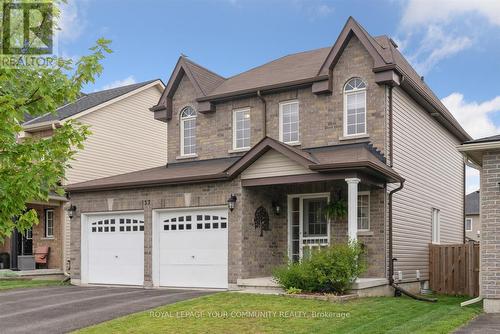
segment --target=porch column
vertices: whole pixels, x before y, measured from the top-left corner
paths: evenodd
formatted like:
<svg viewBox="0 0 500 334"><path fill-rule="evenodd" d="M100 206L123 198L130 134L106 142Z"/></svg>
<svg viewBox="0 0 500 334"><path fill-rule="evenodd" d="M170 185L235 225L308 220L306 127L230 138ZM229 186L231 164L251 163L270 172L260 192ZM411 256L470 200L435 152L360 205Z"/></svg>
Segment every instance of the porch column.
<svg viewBox="0 0 500 334"><path fill-rule="evenodd" d="M357 178L348 178L344 180L347 182L348 186L348 232L349 240L357 240L357 222L358 200L358 184L361 180Z"/></svg>

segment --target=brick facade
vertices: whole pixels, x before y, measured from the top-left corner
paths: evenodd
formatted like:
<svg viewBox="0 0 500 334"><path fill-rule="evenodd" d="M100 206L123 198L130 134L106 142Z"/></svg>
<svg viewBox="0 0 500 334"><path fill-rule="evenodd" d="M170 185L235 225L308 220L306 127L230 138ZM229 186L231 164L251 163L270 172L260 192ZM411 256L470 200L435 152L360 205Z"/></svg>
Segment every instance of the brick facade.
<svg viewBox="0 0 500 334"><path fill-rule="evenodd" d="M50 247L50 253L47 268L52 269L63 269L63 232L63 218L64 212L62 206L49 206L45 205L29 204L28 207L36 210L39 221L39 223L32 228L33 252L35 252L36 248L42 246L46 246ZM45 236L45 209L50 209L54 211L54 224L53 237L49 238ZM4 252L11 253L10 244L10 239L6 239L3 245L0 245L0 253Z"/></svg>
<svg viewBox="0 0 500 334"><path fill-rule="evenodd" d="M236 208L229 212L229 223L228 228L229 238L228 281L234 284L238 278L246 278L271 276L274 268L286 262L288 250L287 194L316 193L342 189L342 193L347 194L344 183L319 183L296 186L286 186L255 188L242 188L239 178L228 182L146 188L131 190L122 190L92 193L75 193L72 197L72 204L76 205L78 211L71 224L72 232L71 245L72 279L80 280L81 213L116 211L144 210L145 219L144 242L145 285L152 286L152 211L158 209L209 206L226 206L228 198L232 192L237 196ZM384 211L383 190L371 191L371 224L373 233L360 237L360 241L366 246L368 267L365 277L385 277L384 266L385 259L384 250L384 218L380 213ZM264 206L270 217L270 231L265 231L260 237L260 230L255 228L253 220L255 212L259 206ZM342 221L331 224L332 243L345 241L347 234L347 221ZM278 202L283 209L279 216L274 215L272 208L272 201Z"/></svg>
<svg viewBox="0 0 500 334"><path fill-rule="evenodd" d="M484 306L486 312L500 312L500 184L500 150L487 152L483 156L483 163L481 175L481 212L481 271L482 289L481 294L485 299Z"/></svg>
<svg viewBox="0 0 500 334"><path fill-rule="evenodd" d="M333 71L333 92L329 95L317 95L313 94L310 87L298 88L277 93L264 95L267 106L267 136L279 140L279 102L295 99L299 102L300 148L307 148L353 142L357 139L343 140L343 113L344 103L343 89L346 82L353 77L360 77L367 83L367 116L368 140L381 151L385 152L386 134L386 97L385 86L376 84L373 70L373 60L359 40L354 35L346 47ZM192 160L199 160L232 156L232 110L244 107L249 107L251 116L251 147L263 138L263 102L257 97L230 100L226 102L217 103L215 113L202 114L198 113L196 130L197 142L197 157ZM180 155L180 112L186 106L196 107L196 96L194 88L188 77L184 75L172 99L173 111L172 119L168 123L168 161L173 163Z"/></svg>

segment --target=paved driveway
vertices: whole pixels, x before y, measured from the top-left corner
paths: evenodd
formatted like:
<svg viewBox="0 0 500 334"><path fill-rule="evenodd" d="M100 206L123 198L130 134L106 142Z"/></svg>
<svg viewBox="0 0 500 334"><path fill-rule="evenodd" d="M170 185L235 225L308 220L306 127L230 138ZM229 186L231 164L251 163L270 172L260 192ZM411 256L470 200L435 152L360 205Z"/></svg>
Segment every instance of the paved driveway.
<svg viewBox="0 0 500 334"><path fill-rule="evenodd" d="M17 333L64 333L125 315L149 309L155 307L205 295L211 292L190 290L159 290L119 287L88 287L62 286L14 290L0 292L0 333L4 334Z"/></svg>
<svg viewBox="0 0 500 334"><path fill-rule="evenodd" d="M500 334L500 314L480 314L479 316L470 322L465 326L455 331L455 334Z"/></svg>

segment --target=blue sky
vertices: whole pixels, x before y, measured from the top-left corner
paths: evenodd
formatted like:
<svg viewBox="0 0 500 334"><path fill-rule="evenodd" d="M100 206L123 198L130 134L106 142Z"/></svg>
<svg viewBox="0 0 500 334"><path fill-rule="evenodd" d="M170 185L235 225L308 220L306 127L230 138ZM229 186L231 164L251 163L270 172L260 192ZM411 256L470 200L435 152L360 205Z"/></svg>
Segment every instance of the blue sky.
<svg viewBox="0 0 500 334"><path fill-rule="evenodd" d="M160 77L166 82L180 54L184 53L196 62L224 76L230 76L286 54L333 45L348 16L352 15L373 35L387 34L397 41L402 51L470 134L476 138L500 133L500 1L484 0L380 0L376 1L356 0L337 1L315 0L262 1L256 0L168 1L138 0L68 0L69 4L63 8L59 38L59 52L68 57L83 56L98 37L111 38L114 52L104 61L105 71L95 84L86 88L91 91ZM468 191L478 188L477 171L468 171Z"/></svg>

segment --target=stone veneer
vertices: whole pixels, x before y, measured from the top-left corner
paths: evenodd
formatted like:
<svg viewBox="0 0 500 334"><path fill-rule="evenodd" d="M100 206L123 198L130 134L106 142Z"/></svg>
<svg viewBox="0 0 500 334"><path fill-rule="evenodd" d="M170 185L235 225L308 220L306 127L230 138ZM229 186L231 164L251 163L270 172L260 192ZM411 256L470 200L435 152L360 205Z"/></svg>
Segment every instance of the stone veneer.
<svg viewBox="0 0 500 334"><path fill-rule="evenodd" d="M299 101L299 115L301 148L308 148L357 141L356 139L343 140L343 110L344 106L343 87L348 80L353 77L361 77L367 84L367 124L369 139L373 145L384 153L386 145L386 94L384 85L378 85L375 81L375 75L372 70L373 66L373 59L355 36L349 42L333 70L333 93L328 95L316 95L312 93L311 86L287 90L282 92L264 95L267 106L267 136L279 140L279 102L295 99ZM197 160L231 156L232 144L232 111L244 107L249 107L251 116L251 147L263 138L263 102L256 97L237 98L216 104L216 112L204 114L198 113L196 130L197 142ZM180 155L180 123L179 114L184 107L190 105L196 109L196 96L194 88L188 78L184 75L172 99L173 111L172 119L168 123L168 161L173 163Z"/></svg>
<svg viewBox="0 0 500 334"><path fill-rule="evenodd" d="M481 294L484 298L484 306L485 312L500 313L500 183L500 151L495 151L491 152L486 152L483 156L483 164L481 174L481 190L480 194L481 198L481 242L480 246L481 250Z"/></svg>
<svg viewBox="0 0 500 334"><path fill-rule="evenodd" d="M275 267L286 262L288 245L287 206L287 194L317 193L340 189L346 194L345 184L326 182L311 184L253 188L242 188L239 178L230 182L226 182L160 187L72 194L71 202L79 209L71 223L71 249L72 277L76 283L80 280L80 259L81 227L80 223L81 213L115 211L144 210L145 219L144 242L145 286L152 286L152 211L155 209L227 205L227 199L232 192L238 197L235 208L229 215L228 231L229 235L229 283L235 284L238 278L246 278L270 276ZM368 270L364 277L385 277L384 226L384 190L371 190L371 234L359 237L366 247L368 259ZM262 205L267 209L270 217L270 231L264 231L262 238L259 229L255 229L253 221L255 210ZM332 243L346 241L347 229L347 222L343 221L331 224ZM271 205L272 201L280 203L283 209L279 216L274 215Z"/></svg>

